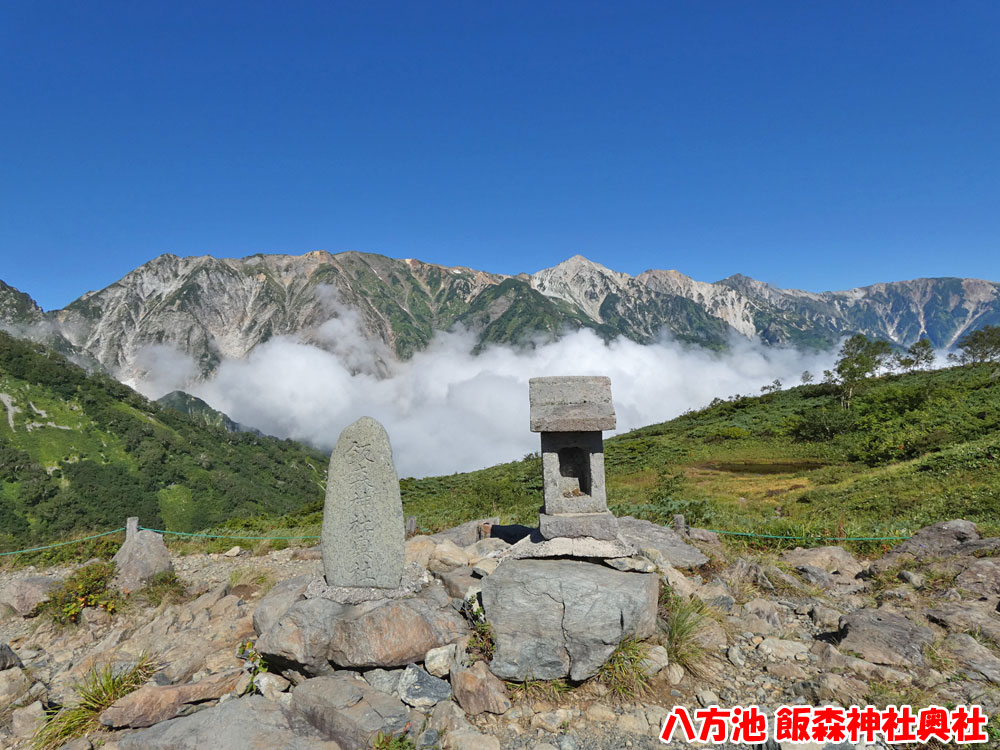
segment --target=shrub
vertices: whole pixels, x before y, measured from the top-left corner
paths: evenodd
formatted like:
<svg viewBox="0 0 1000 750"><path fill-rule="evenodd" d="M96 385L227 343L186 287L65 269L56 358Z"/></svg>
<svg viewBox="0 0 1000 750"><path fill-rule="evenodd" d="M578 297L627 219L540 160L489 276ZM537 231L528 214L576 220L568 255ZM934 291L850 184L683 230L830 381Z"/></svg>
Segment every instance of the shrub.
<svg viewBox="0 0 1000 750"><path fill-rule="evenodd" d="M106 562L95 562L80 568L53 590L48 601L41 605L37 613L49 615L57 623L77 623L83 609L87 607L97 607L112 613L116 611L122 601L120 595L108 587L115 573L114 564Z"/></svg>
<svg viewBox="0 0 1000 750"><path fill-rule="evenodd" d="M61 709L37 730L31 741L30 750L54 750L75 739L99 728L98 718L100 714L118 700L137 689L149 680L159 668L151 657L142 654L134 665L126 669L116 669L113 664L107 664L100 668L95 667L90 670L82 682L73 687L80 699L76 705Z"/></svg>
<svg viewBox="0 0 1000 750"><path fill-rule="evenodd" d="M373 740L372 750L415 750L416 746L413 740L403 734L397 735L389 734L379 731Z"/></svg>
<svg viewBox="0 0 1000 750"><path fill-rule="evenodd" d="M133 594L136 599L153 607L157 607L164 601L182 601L187 598L187 592L183 584L177 577L173 570L157 574L146 586Z"/></svg>

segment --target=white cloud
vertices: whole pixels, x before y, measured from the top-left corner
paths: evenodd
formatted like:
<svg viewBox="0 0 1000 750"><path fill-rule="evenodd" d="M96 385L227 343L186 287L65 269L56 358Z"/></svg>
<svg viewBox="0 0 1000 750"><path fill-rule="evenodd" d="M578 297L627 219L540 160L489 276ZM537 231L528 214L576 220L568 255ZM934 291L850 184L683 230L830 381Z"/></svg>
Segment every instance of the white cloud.
<svg viewBox="0 0 1000 750"><path fill-rule="evenodd" d="M805 368L817 375L832 364L834 353L812 354L763 346L735 338L729 351L720 354L666 340L646 346L622 338L606 343L588 329L572 333L558 341L521 349L494 345L478 355L470 354L475 339L467 333L444 333L406 363L387 358L384 345L373 345L360 333L357 317L342 315L313 337L333 351L290 337L277 337L257 347L246 360L225 360L211 380L193 383L186 356L175 352L176 362L161 347L148 355L145 364L154 366L155 378L136 385L153 398L177 387L189 391L236 420L273 435L306 441L328 451L343 428L364 414L380 420L389 432L399 476L423 476L470 470L517 458L538 449L539 437L528 429L528 378L549 375L608 375L611 379L619 432L672 418L689 409L702 407L717 396L759 392L760 387L779 377L787 385L797 384Z"/></svg>

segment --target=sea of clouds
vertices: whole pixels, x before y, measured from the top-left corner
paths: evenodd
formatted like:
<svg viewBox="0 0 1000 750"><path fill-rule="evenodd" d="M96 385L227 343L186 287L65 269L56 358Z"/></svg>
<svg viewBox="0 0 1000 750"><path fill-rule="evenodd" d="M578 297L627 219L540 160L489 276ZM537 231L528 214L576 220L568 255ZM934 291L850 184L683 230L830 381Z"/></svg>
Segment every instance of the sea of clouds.
<svg viewBox="0 0 1000 750"><path fill-rule="evenodd" d="M467 332L442 333L408 361L396 361L381 342L372 342L363 335L357 313L348 308L311 335L311 343L291 336L278 336L256 347L246 359L222 361L212 379L198 380L193 359L167 346L149 347L139 361L147 376L131 385L153 399L178 388L194 394L242 424L253 426L270 435L299 440L329 451L343 428L364 414L378 419L388 429L399 476L424 476L466 471L517 459L539 448L539 436L529 431L528 379L537 376L568 375L603 375L610 376L619 432L666 420L734 393L755 394L777 377L786 385L798 384L804 369L818 376L833 363L836 353L809 353L766 346L737 337L726 352L718 353L666 339L645 346L623 338L606 342L589 330L574 331L555 341L524 347L492 346L474 355L475 337Z"/></svg>

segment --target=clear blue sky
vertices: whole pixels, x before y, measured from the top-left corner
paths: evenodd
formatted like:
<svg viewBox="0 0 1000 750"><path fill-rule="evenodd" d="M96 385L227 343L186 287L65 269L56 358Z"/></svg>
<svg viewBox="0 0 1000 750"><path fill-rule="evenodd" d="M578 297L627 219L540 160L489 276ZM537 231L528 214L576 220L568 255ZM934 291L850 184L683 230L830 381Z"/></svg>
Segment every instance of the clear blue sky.
<svg viewBox="0 0 1000 750"><path fill-rule="evenodd" d="M46 309L62 306L89 289L101 288L160 253L242 256L257 252L368 251L508 273L538 270L578 253L621 271L673 268L707 282L740 272L783 286L823 290L905 278L947 275L1000 279L1000 4L996 0L836 2L697 1L613 2L414 2L103 2L8 0L0 4L0 278L34 295Z"/></svg>

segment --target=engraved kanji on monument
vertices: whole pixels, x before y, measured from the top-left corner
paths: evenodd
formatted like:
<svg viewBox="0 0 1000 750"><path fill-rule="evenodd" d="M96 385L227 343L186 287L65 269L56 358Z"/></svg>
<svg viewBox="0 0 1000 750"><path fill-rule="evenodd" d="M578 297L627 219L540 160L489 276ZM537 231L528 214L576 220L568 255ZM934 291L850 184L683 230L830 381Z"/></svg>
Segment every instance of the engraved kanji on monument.
<svg viewBox="0 0 1000 750"><path fill-rule="evenodd" d="M382 424L369 417L362 417L342 432L332 453L329 468L322 529L321 548L326 584L331 587L383 589L398 589L401 584L404 561L404 522L398 477L394 466L389 438Z"/></svg>

